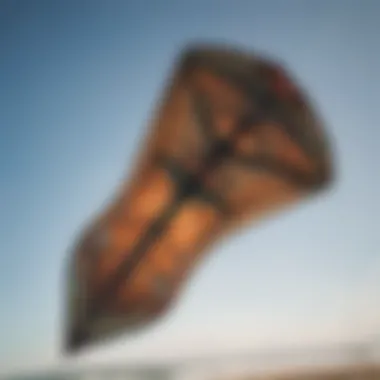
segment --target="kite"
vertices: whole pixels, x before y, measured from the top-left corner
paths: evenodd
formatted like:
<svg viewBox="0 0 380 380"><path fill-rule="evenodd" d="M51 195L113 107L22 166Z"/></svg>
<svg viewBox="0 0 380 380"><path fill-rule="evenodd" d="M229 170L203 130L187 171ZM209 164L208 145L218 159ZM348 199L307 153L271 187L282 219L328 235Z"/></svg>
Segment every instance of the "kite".
<svg viewBox="0 0 380 380"><path fill-rule="evenodd" d="M65 350L69 353L128 331L132 333L143 329L162 316L179 297L184 285L213 243L238 228L278 211L328 187L332 180L331 149L321 121L304 92L284 66L260 55L225 46L204 44L189 46L181 52L168 85L153 118L134 171L114 198L79 236L69 262Z"/></svg>

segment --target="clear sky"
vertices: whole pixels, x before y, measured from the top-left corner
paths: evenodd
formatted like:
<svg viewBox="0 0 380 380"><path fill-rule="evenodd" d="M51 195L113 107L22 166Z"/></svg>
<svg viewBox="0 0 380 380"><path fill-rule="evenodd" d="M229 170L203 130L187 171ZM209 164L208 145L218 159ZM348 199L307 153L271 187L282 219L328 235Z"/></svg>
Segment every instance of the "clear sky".
<svg viewBox="0 0 380 380"><path fill-rule="evenodd" d="M179 48L191 41L221 41L264 52L282 59L310 92L320 110L335 141L338 177L332 190L255 228L250 228L218 245L192 278L177 307L159 324L133 339L122 337L85 356L92 358L139 358L243 348L365 339L380 331L380 239L379 220L380 108L380 2L368 0L274 1L215 0L141 1L4 1L0 1L0 163L1 167L0 218L0 370L52 363L59 359L61 328L63 264L78 229L104 204L130 169L149 118Z"/></svg>

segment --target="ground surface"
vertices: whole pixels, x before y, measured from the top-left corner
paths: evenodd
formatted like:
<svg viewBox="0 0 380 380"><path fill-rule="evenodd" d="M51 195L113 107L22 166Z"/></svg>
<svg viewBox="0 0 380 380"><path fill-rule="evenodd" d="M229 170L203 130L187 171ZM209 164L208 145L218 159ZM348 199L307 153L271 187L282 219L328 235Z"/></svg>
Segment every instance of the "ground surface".
<svg viewBox="0 0 380 380"><path fill-rule="evenodd" d="M303 371L301 370L270 375L267 374L258 376L245 376L237 377L232 380L380 380L380 366L367 366L365 367L356 367L322 370L321 369L314 371Z"/></svg>

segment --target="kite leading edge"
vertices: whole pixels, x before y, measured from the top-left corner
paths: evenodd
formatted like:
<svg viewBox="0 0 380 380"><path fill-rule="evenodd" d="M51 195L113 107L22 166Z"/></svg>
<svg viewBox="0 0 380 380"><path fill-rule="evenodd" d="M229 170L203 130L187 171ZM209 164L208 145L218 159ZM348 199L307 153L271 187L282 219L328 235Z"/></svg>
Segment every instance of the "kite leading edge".
<svg viewBox="0 0 380 380"><path fill-rule="evenodd" d="M135 172L120 190L117 197L83 232L71 256L68 277L68 314L64 349L70 352L127 331L133 332L145 327L167 311L176 298L195 266L209 250L211 244L244 223L262 218L325 188L332 180L332 168L329 144L319 118L303 92L282 66L267 59L226 47L201 45L188 48L182 53L171 81L153 120Z"/></svg>

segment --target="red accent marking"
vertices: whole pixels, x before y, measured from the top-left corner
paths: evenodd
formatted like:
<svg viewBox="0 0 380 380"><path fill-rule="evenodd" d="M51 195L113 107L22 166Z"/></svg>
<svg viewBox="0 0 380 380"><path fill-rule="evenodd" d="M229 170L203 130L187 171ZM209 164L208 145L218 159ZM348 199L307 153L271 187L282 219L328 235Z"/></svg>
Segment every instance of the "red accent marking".
<svg viewBox="0 0 380 380"><path fill-rule="evenodd" d="M288 99L293 101L297 101L301 98L299 92L294 83L290 81L290 80L282 70L277 68L272 68L270 71L272 85L275 92L279 96L283 99Z"/></svg>

